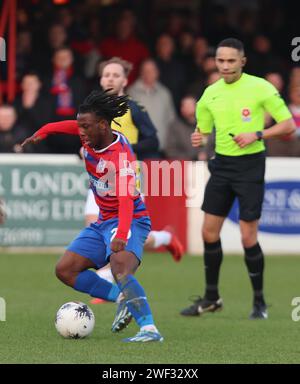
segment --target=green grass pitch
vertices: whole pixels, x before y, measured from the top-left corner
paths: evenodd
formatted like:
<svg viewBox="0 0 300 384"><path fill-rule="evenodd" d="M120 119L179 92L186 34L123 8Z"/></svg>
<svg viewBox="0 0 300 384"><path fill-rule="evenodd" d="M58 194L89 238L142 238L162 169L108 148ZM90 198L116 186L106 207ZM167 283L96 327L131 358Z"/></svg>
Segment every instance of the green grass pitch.
<svg viewBox="0 0 300 384"><path fill-rule="evenodd" d="M266 257L265 293L269 307L269 320L249 321L248 316L251 308L252 294L243 258L238 256L225 256L221 270L220 289L224 302L224 311L195 318L185 318L179 315L179 311L189 304L188 299L189 295L203 293L203 258L186 256L181 263L175 264L167 254L146 254L137 276L145 288L158 327L165 339L164 343L127 344L121 342L122 338L134 335L138 327L133 323L120 334L112 334L110 328L115 312L115 304L90 305L95 313L96 321L95 329L89 338L80 340L65 340L57 334L54 324L54 320L57 309L66 301L79 300L89 304L89 297L63 285L54 275L54 267L59 255L33 254L2 254L0 256L0 296L6 300L6 321L0 321L0 363L162 363L300 363L300 322L293 322L291 316L293 308L291 304L292 298L300 295L300 258L296 256Z"/></svg>

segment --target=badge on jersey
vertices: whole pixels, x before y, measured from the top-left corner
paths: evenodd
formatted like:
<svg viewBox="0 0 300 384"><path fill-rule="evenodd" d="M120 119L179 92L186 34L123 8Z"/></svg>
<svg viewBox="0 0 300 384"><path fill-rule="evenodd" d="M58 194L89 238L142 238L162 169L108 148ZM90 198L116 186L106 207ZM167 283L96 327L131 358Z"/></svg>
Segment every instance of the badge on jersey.
<svg viewBox="0 0 300 384"><path fill-rule="evenodd" d="M106 167L106 161L102 158L100 158L100 159L97 166L96 171L98 173L103 173Z"/></svg>
<svg viewBox="0 0 300 384"><path fill-rule="evenodd" d="M241 113L242 117L242 121L245 122L250 122L252 120L251 115L251 110L248 108L243 108Z"/></svg>

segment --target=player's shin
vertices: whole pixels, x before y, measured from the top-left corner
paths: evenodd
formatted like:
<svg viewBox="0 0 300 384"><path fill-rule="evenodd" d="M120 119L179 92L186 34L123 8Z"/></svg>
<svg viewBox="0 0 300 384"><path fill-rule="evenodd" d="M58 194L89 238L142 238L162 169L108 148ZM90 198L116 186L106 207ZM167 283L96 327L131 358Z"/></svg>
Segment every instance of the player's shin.
<svg viewBox="0 0 300 384"><path fill-rule="evenodd" d="M204 256L205 272L206 284L205 299L213 301L219 299L218 284L220 267L222 262L223 256L222 248L220 239L219 241L213 243L209 243L205 242L204 245Z"/></svg>
<svg viewBox="0 0 300 384"><path fill-rule="evenodd" d="M117 285L115 285L100 277L94 272L89 270L84 271L79 273L77 277L75 282L74 289L81 292L87 293L93 297L101 298L108 301L116 301L120 293L120 291Z"/></svg>
<svg viewBox="0 0 300 384"><path fill-rule="evenodd" d="M118 286L125 298L128 309L141 329L149 330L157 332L154 322L150 307L147 300L144 289L133 275L128 275L123 277L117 282Z"/></svg>
<svg viewBox="0 0 300 384"><path fill-rule="evenodd" d="M263 290L263 280L264 260L264 256L261 248L258 242L257 244L249 248L244 248L245 254L245 261L248 271L254 293L254 302L259 303L264 303Z"/></svg>

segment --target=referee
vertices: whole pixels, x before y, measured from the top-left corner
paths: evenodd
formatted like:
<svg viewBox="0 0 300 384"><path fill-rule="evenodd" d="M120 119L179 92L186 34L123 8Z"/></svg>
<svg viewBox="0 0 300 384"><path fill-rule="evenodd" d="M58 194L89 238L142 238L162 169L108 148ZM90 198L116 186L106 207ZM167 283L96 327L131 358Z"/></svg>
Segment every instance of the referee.
<svg viewBox="0 0 300 384"><path fill-rule="evenodd" d="M192 305L181 311L183 316L198 316L205 312L212 312L222 309L223 303L218 290L219 273L223 255L220 234L224 221L230 210L235 198L239 199L239 223L242 243L245 255L245 261L253 290L253 308L249 319L264 319L268 317L266 305L263 293L263 281L264 259L263 252L257 240L258 224L261 213L264 194L265 152L264 140L278 136L291 134L295 132L295 126L290 113L287 107L275 88L265 80L242 72L246 61L243 44L239 40L232 38L224 39L218 46L216 53L216 64L222 78L207 88L197 104L196 114L197 122L197 130L191 135L191 142L194 147L201 145L203 136L211 133L214 126L216 130L216 157L208 162L208 167L211 175L206 187L202 208L205 213L202 231L204 246L204 258L206 287L204 297L197 298ZM264 127L264 114L266 110L277 123L265 131Z"/></svg>

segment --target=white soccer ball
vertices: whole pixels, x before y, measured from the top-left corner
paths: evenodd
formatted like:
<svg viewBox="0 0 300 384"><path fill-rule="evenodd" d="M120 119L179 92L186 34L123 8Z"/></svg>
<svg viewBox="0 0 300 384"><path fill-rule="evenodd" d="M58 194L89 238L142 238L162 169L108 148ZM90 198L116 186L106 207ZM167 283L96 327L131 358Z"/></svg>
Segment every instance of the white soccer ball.
<svg viewBox="0 0 300 384"><path fill-rule="evenodd" d="M69 302L62 305L59 309L56 315L55 324L57 330L59 334L65 338L75 338L73 339L83 338L91 334L93 330L95 323L95 317L93 311L85 304L81 302Z"/></svg>

